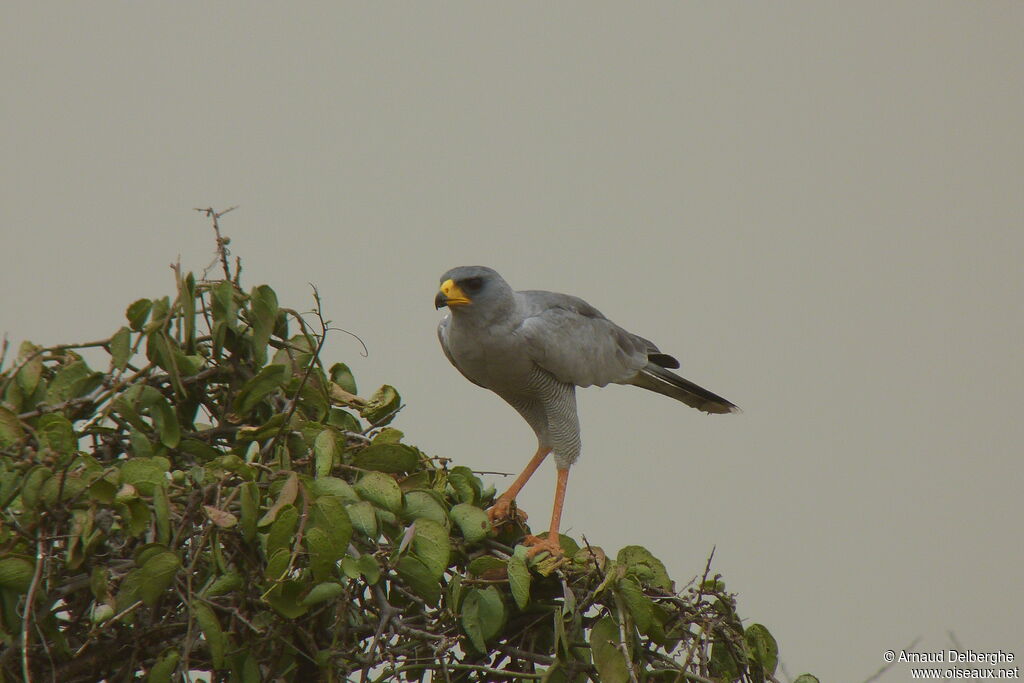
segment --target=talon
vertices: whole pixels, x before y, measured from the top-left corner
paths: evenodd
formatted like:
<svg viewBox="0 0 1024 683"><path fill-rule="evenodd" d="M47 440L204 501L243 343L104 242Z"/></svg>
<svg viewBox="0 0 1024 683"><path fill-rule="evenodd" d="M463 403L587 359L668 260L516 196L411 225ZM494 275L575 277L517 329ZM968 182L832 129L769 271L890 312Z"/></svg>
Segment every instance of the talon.
<svg viewBox="0 0 1024 683"><path fill-rule="evenodd" d="M499 497L493 506L486 511L491 525L495 527L510 523L525 523L528 517L526 513L516 507L514 499L504 499Z"/></svg>
<svg viewBox="0 0 1024 683"><path fill-rule="evenodd" d="M532 558L541 553L546 551L553 557L563 557L564 553L557 536L554 539L550 538L541 538L533 535L529 535L524 538L522 544L529 547L527 554L527 558Z"/></svg>

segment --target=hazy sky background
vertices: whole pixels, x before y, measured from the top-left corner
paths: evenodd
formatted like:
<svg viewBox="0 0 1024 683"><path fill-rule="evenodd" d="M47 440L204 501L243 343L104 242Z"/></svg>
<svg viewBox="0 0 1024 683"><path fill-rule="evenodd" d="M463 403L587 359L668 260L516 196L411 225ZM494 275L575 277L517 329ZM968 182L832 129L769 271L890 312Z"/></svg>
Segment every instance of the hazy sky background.
<svg viewBox="0 0 1024 683"><path fill-rule="evenodd" d="M519 471L536 447L532 432L509 406L463 379L445 360L435 338L437 276L455 264L490 264L514 286L575 293L683 361L683 374L742 406L740 416L708 416L628 386L580 392L584 455L572 471L563 528L609 550L640 543L662 558L679 583L700 571L710 549L745 618L770 627L790 675L811 670L825 681L862 681L882 665L882 653L922 638L917 650L947 648L952 630L965 649L1024 651L1022 564L1024 257L1024 2L928 2L482 3L6 3L0 13L0 138L4 160L0 167L0 332L47 344L103 338L120 326L128 302L172 292L171 261L200 272L213 255L209 223L191 208L241 206L223 220L248 286L269 282L287 306L310 306L308 281L319 286L328 316L367 341L369 358L343 333L329 338L325 360L349 362L364 394L386 382L400 389L407 405L396 424L420 448L482 470ZM554 467L547 463L519 499L542 529L550 513ZM910 680L907 666L895 666L881 681Z"/></svg>

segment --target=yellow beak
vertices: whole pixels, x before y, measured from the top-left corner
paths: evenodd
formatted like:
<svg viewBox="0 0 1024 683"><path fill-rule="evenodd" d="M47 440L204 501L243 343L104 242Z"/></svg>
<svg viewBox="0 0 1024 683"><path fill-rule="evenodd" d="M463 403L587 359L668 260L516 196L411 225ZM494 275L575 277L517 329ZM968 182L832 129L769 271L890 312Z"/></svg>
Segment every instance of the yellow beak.
<svg viewBox="0 0 1024 683"><path fill-rule="evenodd" d="M448 279L441 285L439 294L435 299L435 307L450 306L448 307L468 305L472 302L468 297L456 284L453 280Z"/></svg>

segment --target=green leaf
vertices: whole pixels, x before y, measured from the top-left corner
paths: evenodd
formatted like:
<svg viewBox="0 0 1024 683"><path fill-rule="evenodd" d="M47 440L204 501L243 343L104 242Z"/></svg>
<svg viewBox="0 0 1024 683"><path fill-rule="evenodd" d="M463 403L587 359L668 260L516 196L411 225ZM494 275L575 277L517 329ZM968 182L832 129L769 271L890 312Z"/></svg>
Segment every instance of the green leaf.
<svg viewBox="0 0 1024 683"><path fill-rule="evenodd" d="M0 560L0 587L12 590L17 593L26 593L30 587L34 571L34 564L26 559L15 557L6 557Z"/></svg>
<svg viewBox="0 0 1024 683"><path fill-rule="evenodd" d="M171 683L173 674L180 660L180 653L174 649L166 649L158 658L151 668L146 679L147 683Z"/></svg>
<svg viewBox="0 0 1024 683"><path fill-rule="evenodd" d="M391 385L384 385L371 396L360 410L361 415L374 426L380 426L388 423L400 407L401 399L397 391Z"/></svg>
<svg viewBox="0 0 1024 683"><path fill-rule="evenodd" d="M406 491L404 498L404 506L402 515L405 520L410 521L420 518L428 518L444 525L448 525L448 517L444 507L432 491L421 489Z"/></svg>
<svg viewBox="0 0 1024 683"><path fill-rule="evenodd" d="M517 606L522 610L526 608L529 602L531 577L527 564L526 554L527 550L524 546L520 545L515 548L514 554L509 558L507 567L510 589Z"/></svg>
<svg viewBox="0 0 1024 683"><path fill-rule="evenodd" d="M72 424L67 418L60 414L50 413L40 417L35 425L41 448L48 448L55 453L62 455L68 455L74 452L77 446L77 441Z"/></svg>
<svg viewBox="0 0 1024 683"><path fill-rule="evenodd" d="M340 566L343 574L349 579L356 580L362 576L356 559L351 556L347 556L341 559Z"/></svg>
<svg viewBox="0 0 1024 683"><path fill-rule="evenodd" d="M58 495L63 500L67 500L76 496L85 488L85 483L79 474L69 475L61 473L47 479L40 490L40 498L45 506L54 506L58 501Z"/></svg>
<svg viewBox="0 0 1024 683"><path fill-rule="evenodd" d="M187 395L182 381L183 369L179 367L177 360L184 357L175 340L171 339L163 328L159 327L149 333L146 337L146 355L148 359L162 369L167 372L176 396L180 399Z"/></svg>
<svg viewBox="0 0 1024 683"><path fill-rule="evenodd" d="M490 522L484 510L468 503L460 503L452 508L450 512L451 519L457 524L468 544L479 542L486 538L490 530Z"/></svg>
<svg viewBox="0 0 1024 683"><path fill-rule="evenodd" d="M257 486L254 482L244 482L240 488L240 510L241 514L240 525L240 529L242 536L246 541L250 542L256 537L259 494Z"/></svg>
<svg viewBox="0 0 1024 683"><path fill-rule="evenodd" d="M16 414L4 407L0 407L0 448L4 448L19 442L23 438L25 434L20 421Z"/></svg>
<svg viewBox="0 0 1024 683"><path fill-rule="evenodd" d="M184 342L187 353L195 353L196 297L195 276L190 272L184 277L179 280L179 287L178 302L180 306L180 319L183 329Z"/></svg>
<svg viewBox="0 0 1024 683"><path fill-rule="evenodd" d="M654 603L643 593L643 589L634 578L627 576L618 581L617 588L640 633L649 634L654 618Z"/></svg>
<svg viewBox="0 0 1024 683"><path fill-rule="evenodd" d="M218 619L212 609L199 601L193 601L192 606L192 611L207 643L214 669L223 669L225 664L225 653L227 645L226 639Z"/></svg>
<svg viewBox="0 0 1024 683"><path fill-rule="evenodd" d="M237 305L234 299L235 288L230 281L222 281L211 288L211 309L215 323L222 323L231 329L235 329L237 322Z"/></svg>
<svg viewBox="0 0 1024 683"><path fill-rule="evenodd" d="M396 570L399 576L415 594L431 605L436 605L440 598L441 590L439 581L435 578L425 564L418 558L413 555L407 554L400 558L396 566Z"/></svg>
<svg viewBox="0 0 1024 683"><path fill-rule="evenodd" d="M241 588L245 585L243 578L238 574L234 572L218 576L202 594L208 597L215 597L233 592Z"/></svg>
<svg viewBox="0 0 1024 683"><path fill-rule="evenodd" d="M168 459L161 457L135 457L125 461L120 470L120 482L130 484L145 495L152 495L156 487L163 487L167 485L166 473L170 470Z"/></svg>
<svg viewBox="0 0 1024 683"><path fill-rule="evenodd" d="M540 669L539 672L544 674L541 679L541 683L569 683L569 679L557 661L547 670Z"/></svg>
<svg viewBox="0 0 1024 683"><path fill-rule="evenodd" d="M301 602L301 604L308 607L314 605L336 598L344 593L344 587L340 584L336 582L325 582L315 585Z"/></svg>
<svg viewBox="0 0 1024 683"><path fill-rule="evenodd" d="M766 627L760 624L755 623L746 628L744 636L754 661L760 666L767 675L773 676L778 664L778 647L775 640Z"/></svg>
<svg viewBox="0 0 1024 683"><path fill-rule="evenodd" d="M323 477L315 480L309 484L309 489L314 497L329 496L337 497L341 502L348 503L358 502L361 500L356 492L349 483L339 478L331 477Z"/></svg>
<svg viewBox="0 0 1024 683"><path fill-rule="evenodd" d="M344 432L359 432L363 429L357 418L347 411L340 408L331 408L328 415L326 423Z"/></svg>
<svg viewBox="0 0 1024 683"><path fill-rule="evenodd" d="M147 563L150 559L167 551L167 547L158 543L148 543L139 547L134 551L133 555L136 566L140 568Z"/></svg>
<svg viewBox="0 0 1024 683"><path fill-rule="evenodd" d="M152 303L151 315L151 319L148 325L143 329L147 334L165 328L170 309L170 302L169 297L165 296L158 299L154 299Z"/></svg>
<svg viewBox="0 0 1024 683"><path fill-rule="evenodd" d="M309 526L313 528L319 527L327 533L333 548L335 548L340 555L346 552L351 539L353 527L350 519L342 503L338 498L331 496L324 496L316 499L310 507Z"/></svg>
<svg viewBox="0 0 1024 683"><path fill-rule="evenodd" d="M272 364L261 369L254 377L244 384L235 399L235 411L240 415L246 415L267 396L282 386L289 379L289 370L285 365Z"/></svg>
<svg viewBox="0 0 1024 683"><path fill-rule="evenodd" d="M113 367L117 370L125 370L131 357L131 334L129 328L125 327L121 327L111 338L109 349L112 359Z"/></svg>
<svg viewBox="0 0 1024 683"><path fill-rule="evenodd" d="M673 592L673 583L670 579L663 563L652 555L649 551L641 546L632 545L623 547L618 554L616 562L626 567L628 573L633 574L643 585L655 587L667 592Z"/></svg>
<svg viewBox="0 0 1024 683"><path fill-rule="evenodd" d="M149 531L151 516L149 508L146 504L136 498L125 503L123 507L126 512L128 533L133 536L139 536Z"/></svg>
<svg viewBox="0 0 1024 683"><path fill-rule="evenodd" d="M155 519L156 535L156 540L162 544L169 544L171 539L170 532L170 503L166 488L162 487L158 487L154 489L153 502L153 510Z"/></svg>
<svg viewBox="0 0 1024 683"><path fill-rule="evenodd" d="M361 556L357 561L357 565L361 573L370 585L376 584L380 577L381 572L379 564L373 555L366 554Z"/></svg>
<svg viewBox="0 0 1024 683"><path fill-rule="evenodd" d="M404 433L397 429L390 427L385 427L378 432L372 439L372 444L399 444L404 437Z"/></svg>
<svg viewBox="0 0 1024 683"><path fill-rule="evenodd" d="M150 313L152 306L152 301L148 299L139 299L128 306L126 313L126 317L132 330L137 332L142 330Z"/></svg>
<svg viewBox="0 0 1024 683"><path fill-rule="evenodd" d="M321 527L313 527L307 531L304 537L304 541L309 557L309 564L314 580L322 582L336 577L335 565L344 555L346 548L340 548L335 545L330 534Z"/></svg>
<svg viewBox="0 0 1024 683"><path fill-rule="evenodd" d="M379 471L389 473L411 472L416 469L419 464L419 458L415 449L403 444L393 443L376 443L369 446L357 454L354 459L354 465L363 469Z"/></svg>
<svg viewBox="0 0 1024 683"><path fill-rule="evenodd" d="M32 360L25 362L18 371L16 377L16 382L23 395L27 397L35 393L37 387L43 370L43 361L42 354L37 353L40 349L27 342L22 345L19 357L35 354Z"/></svg>
<svg viewBox="0 0 1024 683"><path fill-rule="evenodd" d="M141 568L139 573L141 580L137 590L138 597L148 606L153 607L164 592L171 584L181 564L180 560L176 554L166 550L150 557Z"/></svg>
<svg viewBox="0 0 1024 683"><path fill-rule="evenodd" d="M279 548L274 554L270 555L264 568L264 576L271 581L277 581L282 578L289 566L291 555L290 551L286 548Z"/></svg>
<svg viewBox="0 0 1024 683"><path fill-rule="evenodd" d="M354 528L372 541L376 540L379 534L377 522L376 510L370 502L366 501L359 501L359 502L346 505L345 509L351 521Z"/></svg>
<svg viewBox="0 0 1024 683"><path fill-rule="evenodd" d="M46 396L46 402L51 405L55 405L83 395L95 388L102 375L92 372L84 361L74 361L64 366L57 373L49 385Z"/></svg>
<svg viewBox="0 0 1024 683"><path fill-rule="evenodd" d="M102 567L94 567L90 576L90 589L94 597L98 601L107 601L110 595L109 588L110 575L106 569Z"/></svg>
<svg viewBox="0 0 1024 683"><path fill-rule="evenodd" d="M448 475L448 483L455 489L458 499L464 503L478 503L481 499L481 488L479 480L468 467L458 466L451 469Z"/></svg>
<svg viewBox="0 0 1024 683"><path fill-rule="evenodd" d="M391 476L378 472L366 472L355 485L355 490L363 499L368 500L378 506L395 513L400 513L402 509L402 493L399 486Z"/></svg>
<svg viewBox="0 0 1024 683"><path fill-rule="evenodd" d="M28 509L33 509L38 505L43 485L53 475L52 471L43 466L32 467L25 476L21 492L22 503Z"/></svg>
<svg viewBox="0 0 1024 683"><path fill-rule="evenodd" d="M590 637L590 643L594 662L603 683L626 683L630 680L626 660L619 647L621 643L618 626L612 617L604 617L592 627Z"/></svg>
<svg viewBox="0 0 1024 683"><path fill-rule="evenodd" d="M415 530L412 543L413 552L421 559L434 578L438 579L443 575L449 564L451 548L447 531L442 525L432 520L422 518L415 521Z"/></svg>
<svg viewBox="0 0 1024 683"><path fill-rule="evenodd" d="M177 350L173 351L175 365L183 377L190 377L201 372L207 360L202 355L187 355Z"/></svg>
<svg viewBox="0 0 1024 683"><path fill-rule="evenodd" d="M180 430L175 412L166 398L160 395L159 399L148 408L162 444L169 448L176 448L180 441Z"/></svg>
<svg viewBox="0 0 1024 683"><path fill-rule="evenodd" d="M491 555L482 555L473 559L469 564L467 568L467 573L471 576L478 577L482 577L486 574L499 574L503 576L507 573L507 565L506 561Z"/></svg>
<svg viewBox="0 0 1024 683"><path fill-rule="evenodd" d="M330 380L337 384L343 389L351 394L358 394L357 386L353 374L347 365L343 363L336 363L330 367Z"/></svg>
<svg viewBox="0 0 1024 683"><path fill-rule="evenodd" d="M278 311L278 299L273 289L266 285L260 285L252 290L250 301L253 335L252 340L253 356L258 365L262 365L266 362L268 342L275 328Z"/></svg>
<svg viewBox="0 0 1024 683"><path fill-rule="evenodd" d="M276 518L280 510L285 506L293 504L297 498L299 486L298 475L294 472L290 472L281 489L275 502L257 523L258 527L262 527L273 522Z"/></svg>
<svg viewBox="0 0 1024 683"><path fill-rule="evenodd" d="M318 479L329 475L334 465L338 460L340 450L339 446L337 433L332 428L324 428L317 436L314 442L315 475Z"/></svg>
<svg viewBox="0 0 1024 683"><path fill-rule="evenodd" d="M281 583L274 587L268 595L267 600L276 611L287 618L294 619L306 613L310 609L302 603L301 596L306 587L306 582L291 580Z"/></svg>
<svg viewBox="0 0 1024 683"><path fill-rule="evenodd" d="M805 673L797 677L792 683L820 683L819 679L815 676L810 674Z"/></svg>
<svg viewBox="0 0 1024 683"><path fill-rule="evenodd" d="M278 549L290 550L293 536L298 524L299 513L293 505L287 505L280 510L269 530L266 542L266 557L272 557Z"/></svg>
<svg viewBox="0 0 1024 683"><path fill-rule="evenodd" d="M712 675L712 677L732 681L738 678L740 674L740 669L733 651L733 649L727 641L720 637L716 637L713 641L709 661L709 671Z"/></svg>
<svg viewBox="0 0 1024 683"><path fill-rule="evenodd" d="M505 614L505 608L499 592L494 586L490 586L485 589L470 589L463 600L461 621L464 629L475 649L483 653L487 652L486 642L497 635L501 630L504 624Z"/></svg>
<svg viewBox="0 0 1024 683"><path fill-rule="evenodd" d="M240 428L237 437L239 441L262 441L270 438L276 435L287 418L287 414L279 413L266 420L262 425L256 426L244 426Z"/></svg>

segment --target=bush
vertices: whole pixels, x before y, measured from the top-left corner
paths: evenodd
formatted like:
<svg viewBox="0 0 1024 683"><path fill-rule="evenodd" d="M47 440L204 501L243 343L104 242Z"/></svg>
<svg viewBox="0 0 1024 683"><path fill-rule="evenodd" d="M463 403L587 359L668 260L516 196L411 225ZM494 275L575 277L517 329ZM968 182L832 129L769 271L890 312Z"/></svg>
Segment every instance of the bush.
<svg viewBox="0 0 1024 683"><path fill-rule="evenodd" d="M316 330L263 284L245 292L231 272L221 243L224 279L203 280L175 269L176 296L136 300L126 311L127 323L106 340L41 348L26 342L0 376L0 507L0 632L5 644L0 670L6 680L179 680L206 671L205 678L231 681L308 680L774 680L777 646L764 626L741 624L734 599L709 569L678 592L662 564L641 546L624 547L614 558L563 536L567 560L526 559L522 527L491 531L484 510L495 495L469 468L423 453L389 425L402 405L398 392L388 385L361 399L350 369L340 362L326 368L319 353L330 328L315 305ZM103 371L92 369L82 354L102 358Z"/></svg>

